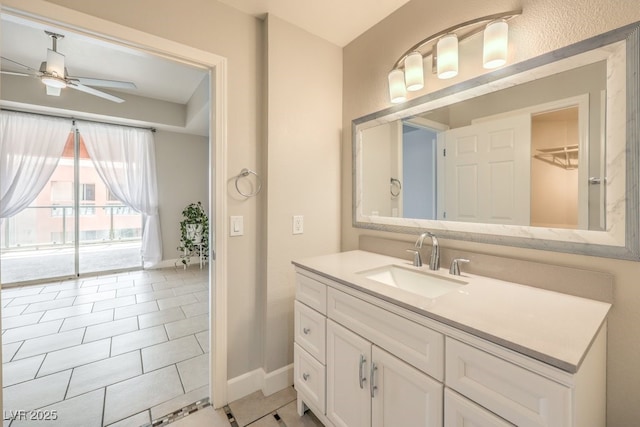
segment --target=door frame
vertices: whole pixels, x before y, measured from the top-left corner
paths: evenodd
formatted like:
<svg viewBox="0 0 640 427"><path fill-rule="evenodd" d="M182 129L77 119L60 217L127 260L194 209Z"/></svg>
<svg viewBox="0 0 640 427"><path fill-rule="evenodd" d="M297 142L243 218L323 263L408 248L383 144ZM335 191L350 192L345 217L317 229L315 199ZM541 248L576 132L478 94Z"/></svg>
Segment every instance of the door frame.
<svg viewBox="0 0 640 427"><path fill-rule="evenodd" d="M154 54L209 69L210 81L209 173L209 212L213 219L215 238L210 246L215 252L215 262L209 263L210 347L216 351L210 351L209 369L210 379L209 384L211 403L216 409L227 404L227 226L224 220L227 214L226 186L227 164L227 59L222 56L198 49L99 18L41 0L1 0L0 13L12 15L33 21L54 25L67 31ZM0 411L2 408L2 396L0 387Z"/></svg>

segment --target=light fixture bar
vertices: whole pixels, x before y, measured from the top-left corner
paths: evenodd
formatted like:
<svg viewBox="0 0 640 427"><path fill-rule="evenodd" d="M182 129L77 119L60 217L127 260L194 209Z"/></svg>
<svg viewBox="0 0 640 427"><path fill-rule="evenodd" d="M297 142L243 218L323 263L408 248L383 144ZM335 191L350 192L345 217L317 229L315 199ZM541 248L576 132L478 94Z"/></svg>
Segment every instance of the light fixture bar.
<svg viewBox="0 0 640 427"><path fill-rule="evenodd" d="M486 24L490 22L502 19L506 21L522 14L522 9L489 15L471 20L462 23L448 28L432 35L420 41L406 51L394 64L393 69L401 68L401 66L408 55L415 51L421 52L423 56L428 56L432 54L434 46L422 53L422 48L427 45L435 42L445 35L451 33L456 33L465 28L472 26L478 26L475 29L461 36L458 36L458 41L460 42L484 30L485 26L479 24Z"/></svg>

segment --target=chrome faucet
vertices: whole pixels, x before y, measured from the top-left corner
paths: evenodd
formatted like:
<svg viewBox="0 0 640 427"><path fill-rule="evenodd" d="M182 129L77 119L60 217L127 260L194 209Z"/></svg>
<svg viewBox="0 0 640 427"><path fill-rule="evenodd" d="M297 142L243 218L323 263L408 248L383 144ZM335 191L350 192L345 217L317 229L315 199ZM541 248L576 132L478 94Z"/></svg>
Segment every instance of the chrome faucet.
<svg viewBox="0 0 640 427"><path fill-rule="evenodd" d="M431 238L432 242L432 250L429 265L429 270L438 270L440 267L440 252L439 243L437 237L432 233L427 231L421 234L416 241L415 246L417 249L421 249L424 240L427 236Z"/></svg>

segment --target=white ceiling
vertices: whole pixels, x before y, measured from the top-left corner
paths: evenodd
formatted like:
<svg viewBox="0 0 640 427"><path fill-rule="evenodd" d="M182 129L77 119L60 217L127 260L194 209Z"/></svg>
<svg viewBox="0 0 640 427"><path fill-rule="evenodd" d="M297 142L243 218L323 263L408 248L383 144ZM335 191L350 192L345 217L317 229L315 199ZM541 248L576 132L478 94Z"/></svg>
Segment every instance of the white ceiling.
<svg viewBox="0 0 640 427"><path fill-rule="evenodd" d="M345 46L360 35L410 0L263 0L219 0L219 1L251 15L261 18L267 13L272 14L328 41L341 47Z"/></svg>
<svg viewBox="0 0 640 427"><path fill-rule="evenodd" d="M57 50L65 56L65 65L70 76L98 78L134 82L138 88L134 90L121 90L121 92L182 104L186 103L202 80L208 73L204 70L198 69L139 51L71 33L67 33L48 26L3 15L1 26L1 48L2 56L39 70L41 62L46 60L47 50L52 47L52 40L43 32L47 30L63 34L64 38L59 40ZM24 69L4 60L1 65L3 70L24 72ZM33 84L40 84L36 79Z"/></svg>
<svg viewBox="0 0 640 427"><path fill-rule="evenodd" d="M182 105L186 104L208 74L207 70L197 68L126 47L67 32L48 26L4 14L0 26L0 51L2 56L37 70L42 62L46 60L47 50L52 47L52 40L45 34L45 30L63 34L64 38L58 41L57 51L65 56L65 64L70 76L135 82L137 89L98 89L126 99L129 94L129 101L119 104L66 88L59 98L44 95L45 87L38 79L3 75L3 81L14 86L19 94L18 85L28 85L31 91L41 95L48 108L56 108L55 104L63 105L64 98L96 103L112 109L125 104L131 109L134 101L147 100L158 100L168 102ZM243 12L260 18L269 13L306 30L341 47L345 45L407 2L409 0L384 0L380 1L362 0L218 0ZM200 116L185 125L185 132L207 135L207 121ZM0 61L2 70L19 72L27 70L8 61ZM98 110L104 111L98 104Z"/></svg>

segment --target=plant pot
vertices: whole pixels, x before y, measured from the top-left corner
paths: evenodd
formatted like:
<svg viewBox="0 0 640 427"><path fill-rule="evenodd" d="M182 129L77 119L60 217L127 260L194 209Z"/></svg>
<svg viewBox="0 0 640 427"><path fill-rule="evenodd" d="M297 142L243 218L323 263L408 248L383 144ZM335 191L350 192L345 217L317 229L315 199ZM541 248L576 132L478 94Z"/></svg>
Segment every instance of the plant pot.
<svg viewBox="0 0 640 427"><path fill-rule="evenodd" d="M203 225L201 224L188 224L187 223L186 228L187 239L191 240L194 244L200 244L202 241L202 237Z"/></svg>

